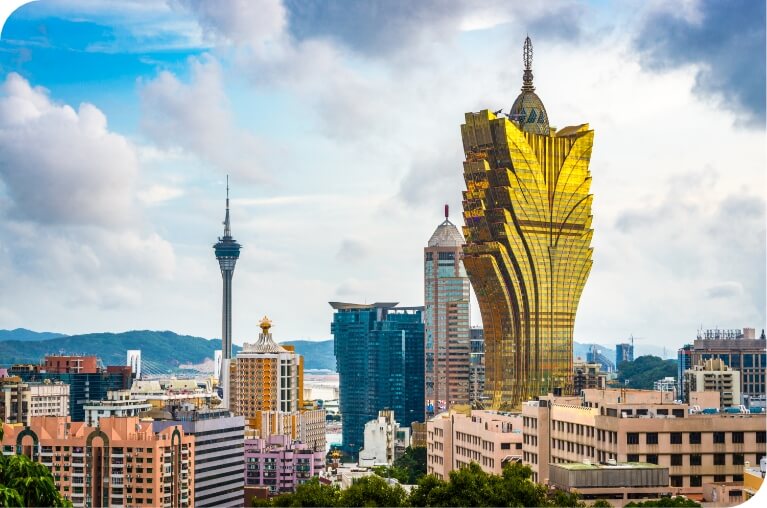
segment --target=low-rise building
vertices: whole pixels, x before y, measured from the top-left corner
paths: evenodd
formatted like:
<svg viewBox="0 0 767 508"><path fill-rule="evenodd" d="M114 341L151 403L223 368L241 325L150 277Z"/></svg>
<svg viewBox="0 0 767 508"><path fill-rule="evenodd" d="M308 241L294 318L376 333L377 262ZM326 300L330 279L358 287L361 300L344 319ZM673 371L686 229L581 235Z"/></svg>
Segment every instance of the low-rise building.
<svg viewBox="0 0 767 508"><path fill-rule="evenodd" d="M29 425L33 416L69 416L69 403L70 389L69 385L58 382L34 382L26 383L17 377L5 377L0 380L0 420L7 423L23 423Z"/></svg>
<svg viewBox="0 0 767 508"><path fill-rule="evenodd" d="M245 471L244 478L246 487L257 486L268 486L271 495L287 492L294 492L298 485L305 483L315 476L319 476L325 470L325 450L315 451L304 444L292 441L285 435L273 435L264 439L258 438L245 438Z"/></svg>
<svg viewBox="0 0 767 508"><path fill-rule="evenodd" d="M377 419L367 422L364 431L364 447L359 453L359 466L391 465L404 451L410 444L410 429L401 427L395 419L394 411L389 410L381 410Z"/></svg>
<svg viewBox="0 0 767 508"><path fill-rule="evenodd" d="M718 392L720 396L720 402L722 407L736 406L741 404L740 381L740 372L731 368L720 358L713 358L704 361L702 365L696 365L684 372L685 393L696 392Z"/></svg>
<svg viewBox="0 0 767 508"><path fill-rule="evenodd" d="M133 416L138 416L142 412L147 411L153 407L144 399L132 399L130 390L118 390L116 391L108 391L106 400L94 401L88 401L84 406L86 425L94 427L98 426L100 418L114 416L120 417Z"/></svg>
<svg viewBox="0 0 767 508"><path fill-rule="evenodd" d="M669 468L654 464L637 463L594 464L589 461L582 462L550 464L549 485L565 491L577 493L585 500L605 499L615 506L621 506L637 499L655 499L673 494L674 489L669 486Z"/></svg>
<svg viewBox="0 0 767 508"><path fill-rule="evenodd" d="M150 422L142 421L135 417L111 417L102 419L98 427L91 427L82 422L73 422L67 417L33 417L30 426L3 424L2 453L6 455L23 454L49 468L60 494L71 501L75 507L98 506L147 506L169 508L194 506L194 443L192 437L186 434L180 426L172 426L155 433Z"/></svg>
<svg viewBox="0 0 767 508"><path fill-rule="evenodd" d="M590 363L577 358L573 364L573 379L574 393L579 394L585 389L602 389L606 388L607 378L607 374L600 371L603 366L599 363Z"/></svg>
<svg viewBox="0 0 767 508"><path fill-rule="evenodd" d="M213 401L218 399L209 382L201 383L194 379L186 379L164 378L166 379L142 380L136 379L130 388L133 398L146 400L153 408L161 409L170 406L192 405L197 408L211 407Z"/></svg>
<svg viewBox="0 0 767 508"><path fill-rule="evenodd" d="M447 479L450 472L475 462L485 471L492 474L501 474L503 465L508 462L522 460L522 418L518 415L482 410L471 410L468 415L454 411L438 415L427 422L427 474L433 474L442 479Z"/></svg>
<svg viewBox="0 0 767 508"><path fill-rule="evenodd" d="M525 403L522 413L524 433L523 442L523 461L533 469L533 479L540 483L550 483L550 464L578 462L589 460L593 463L646 462L669 468L670 486L679 494L702 496L704 482L742 482L744 462L756 460L765 454L767 438L765 414L690 413L690 405L675 403L671 392L616 389L612 390L584 390L582 398L549 396Z"/></svg>

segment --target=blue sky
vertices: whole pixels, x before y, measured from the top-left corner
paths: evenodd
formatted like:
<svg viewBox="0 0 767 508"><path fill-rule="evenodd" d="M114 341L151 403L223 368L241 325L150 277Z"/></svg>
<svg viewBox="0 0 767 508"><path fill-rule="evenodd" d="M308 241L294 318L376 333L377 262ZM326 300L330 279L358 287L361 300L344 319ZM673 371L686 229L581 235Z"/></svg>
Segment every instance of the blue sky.
<svg viewBox="0 0 767 508"><path fill-rule="evenodd" d="M211 247L221 230L225 174L231 174L233 234L245 246L235 274L235 343L256 338L261 315L272 317L277 340L329 338L330 301L397 301L414 306L423 302L421 252L448 202L458 224L462 186L460 125L465 111L508 108L521 87L521 47L526 33L533 38L535 83L554 126L590 123L597 133L592 161L594 204L594 267L580 303L575 340L614 344L631 334L644 337L643 344L673 348L694 337L697 327L765 327L764 102L764 3L743 1L724 11L718 1L689 0L677 3L633 1L607 2L406 1L324 2L249 0L43 0L18 8L4 26L0 46L0 310L0 328L23 327L69 333L161 328L213 338L220 333L220 277Z"/></svg>

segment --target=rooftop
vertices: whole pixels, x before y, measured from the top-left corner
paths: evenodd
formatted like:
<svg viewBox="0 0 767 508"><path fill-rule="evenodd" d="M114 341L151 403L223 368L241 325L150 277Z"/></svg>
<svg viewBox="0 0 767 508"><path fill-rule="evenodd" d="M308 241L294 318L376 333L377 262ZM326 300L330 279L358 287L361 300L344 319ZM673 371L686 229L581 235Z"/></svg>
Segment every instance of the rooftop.
<svg viewBox="0 0 767 508"><path fill-rule="evenodd" d="M609 469L611 470L618 469L663 469L667 467L650 463L634 462L618 463L614 465L604 464L590 464L579 462L575 462L573 463L565 463L551 464L551 466L561 467L561 468L572 471Z"/></svg>

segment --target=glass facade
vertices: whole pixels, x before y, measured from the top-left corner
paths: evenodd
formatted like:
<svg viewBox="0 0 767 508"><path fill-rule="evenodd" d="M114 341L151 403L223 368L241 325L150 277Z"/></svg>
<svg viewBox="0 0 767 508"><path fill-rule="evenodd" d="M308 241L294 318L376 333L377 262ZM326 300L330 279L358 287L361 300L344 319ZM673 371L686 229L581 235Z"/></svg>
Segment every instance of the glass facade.
<svg viewBox="0 0 767 508"><path fill-rule="evenodd" d="M334 348L339 376L339 407L342 417L342 449L353 457L357 456L364 443L364 427L367 422L377 418L379 410L389 409L394 410L395 419L404 427L410 427L412 423L423 420L424 382L424 338L423 307L405 307L395 308L395 303L379 303L367 305L330 302L336 311L330 328L334 338Z"/></svg>
<svg viewBox="0 0 767 508"><path fill-rule="evenodd" d="M485 343L485 390L491 408L504 410L518 408L523 401L544 393L572 393L573 330L577 306L592 265L592 224L589 164L594 134L587 124L557 130L550 127L548 134L540 134L528 124L518 123L484 110L478 113L467 113L461 129L465 157L464 176L467 188L463 199L465 226L464 264L478 299L483 322Z"/></svg>

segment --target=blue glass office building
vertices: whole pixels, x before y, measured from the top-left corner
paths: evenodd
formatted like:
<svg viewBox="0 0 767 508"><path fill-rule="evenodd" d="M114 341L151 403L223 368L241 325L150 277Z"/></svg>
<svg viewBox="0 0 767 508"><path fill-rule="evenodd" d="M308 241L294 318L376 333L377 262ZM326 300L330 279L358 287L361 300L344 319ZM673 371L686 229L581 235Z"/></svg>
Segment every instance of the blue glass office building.
<svg viewBox="0 0 767 508"><path fill-rule="evenodd" d="M330 302L335 312L331 328L334 339L334 348L339 376L340 408L343 424L342 431L343 451L355 457L364 444L364 427L367 422L376 418L379 410L392 409L400 425L410 427L413 422L421 421L423 417L424 383L424 336L423 307L396 307L397 303L358 304Z"/></svg>

